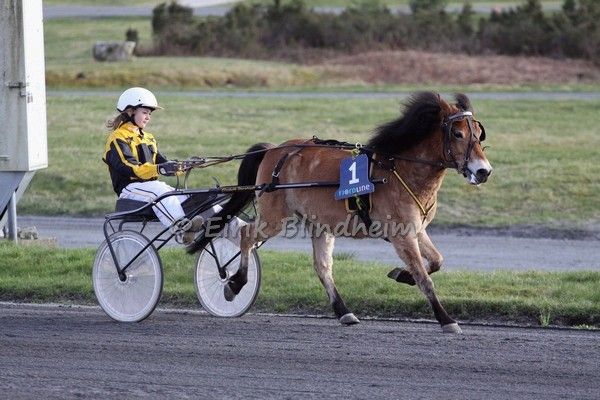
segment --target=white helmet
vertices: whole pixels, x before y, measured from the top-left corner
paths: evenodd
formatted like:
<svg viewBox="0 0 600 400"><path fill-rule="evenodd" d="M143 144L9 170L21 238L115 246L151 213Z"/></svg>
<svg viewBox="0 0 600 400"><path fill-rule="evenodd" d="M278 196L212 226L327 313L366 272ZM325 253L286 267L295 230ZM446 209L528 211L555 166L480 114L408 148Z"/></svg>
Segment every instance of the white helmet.
<svg viewBox="0 0 600 400"><path fill-rule="evenodd" d="M117 110L121 112L125 111L129 107L136 107L141 106L153 109L163 109L158 104L156 98L153 93L148 90L144 88L138 87L134 87L126 90L121 94L118 100L117 105Z"/></svg>

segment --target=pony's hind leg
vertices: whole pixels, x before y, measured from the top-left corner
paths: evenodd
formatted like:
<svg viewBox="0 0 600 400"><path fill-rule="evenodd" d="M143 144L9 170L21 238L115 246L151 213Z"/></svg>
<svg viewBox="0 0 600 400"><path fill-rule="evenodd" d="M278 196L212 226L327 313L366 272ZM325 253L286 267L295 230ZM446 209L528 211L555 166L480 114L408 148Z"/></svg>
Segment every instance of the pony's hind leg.
<svg viewBox="0 0 600 400"><path fill-rule="evenodd" d="M228 283L224 287L224 296L227 301L233 301L247 282L247 276L248 264L251 250L257 243L265 240L278 234L281 229L281 224L277 223L266 224L258 218L253 222L243 227L240 232L240 261L238 271L228 279Z"/></svg>
<svg viewBox="0 0 600 400"><path fill-rule="evenodd" d="M424 230L418 234L418 242L421 255L428 261L427 272L430 275L440 270L443 262L443 257L434 245L426 232ZM401 283L405 283L409 285L414 286L416 283L413 277L407 269L403 268L396 268L388 273L388 277Z"/></svg>
<svg viewBox="0 0 600 400"><path fill-rule="evenodd" d="M440 324L444 333L460 333L462 332L456 321L449 316L441 304L435 292L434 284L425 268L416 238L400 238L392 241L397 253L406 264L408 271L415 281L418 287L428 300L433 310L436 319Z"/></svg>
<svg viewBox="0 0 600 400"><path fill-rule="evenodd" d="M338 318L341 324L348 325L359 323L359 320L349 311L337 290L333 277L333 259L332 255L335 239L335 237L327 233L317 235L312 235L313 256L314 266L316 272L325 289L335 314Z"/></svg>

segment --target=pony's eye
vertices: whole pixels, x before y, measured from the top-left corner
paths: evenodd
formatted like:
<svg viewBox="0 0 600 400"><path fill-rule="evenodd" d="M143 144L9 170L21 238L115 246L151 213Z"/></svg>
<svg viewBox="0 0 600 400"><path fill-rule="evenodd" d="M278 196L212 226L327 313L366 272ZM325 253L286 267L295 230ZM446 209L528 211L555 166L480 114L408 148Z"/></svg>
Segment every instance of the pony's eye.
<svg viewBox="0 0 600 400"><path fill-rule="evenodd" d="M459 130L453 130L453 134L455 138L460 139L464 138L463 137L462 132Z"/></svg>

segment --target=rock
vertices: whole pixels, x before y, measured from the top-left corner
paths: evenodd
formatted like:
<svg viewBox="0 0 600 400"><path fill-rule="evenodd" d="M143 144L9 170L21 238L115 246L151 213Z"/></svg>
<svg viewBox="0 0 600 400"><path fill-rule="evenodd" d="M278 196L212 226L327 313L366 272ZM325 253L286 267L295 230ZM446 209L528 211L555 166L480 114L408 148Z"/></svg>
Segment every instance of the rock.
<svg viewBox="0 0 600 400"><path fill-rule="evenodd" d="M36 227L35 226L33 227L28 227L18 230L18 234L17 234L19 239L29 240L33 240L38 239L38 232Z"/></svg>
<svg viewBox="0 0 600 400"><path fill-rule="evenodd" d="M136 43L132 41L118 42L109 42L97 41L93 47L93 56L96 61L126 61L132 58Z"/></svg>

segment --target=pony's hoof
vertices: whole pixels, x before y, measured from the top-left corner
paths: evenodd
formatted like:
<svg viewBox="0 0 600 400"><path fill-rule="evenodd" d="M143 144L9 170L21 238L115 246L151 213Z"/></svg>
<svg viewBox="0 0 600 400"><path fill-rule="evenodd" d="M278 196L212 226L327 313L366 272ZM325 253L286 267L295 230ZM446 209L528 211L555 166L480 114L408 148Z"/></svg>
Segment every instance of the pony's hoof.
<svg viewBox="0 0 600 400"><path fill-rule="evenodd" d="M224 296L226 300L226 301L230 302L234 300L236 296L236 294L231 288L229 284L226 284L224 287Z"/></svg>
<svg viewBox="0 0 600 400"><path fill-rule="evenodd" d="M406 269L402 268L396 268L392 270L386 275L390 278L398 282L407 284L413 286L416 284L416 283L412 276Z"/></svg>
<svg viewBox="0 0 600 400"><path fill-rule="evenodd" d="M442 329L443 333L461 334L463 332L457 323L452 323L450 324L449 324L442 326Z"/></svg>
<svg viewBox="0 0 600 400"><path fill-rule="evenodd" d="M339 318L340 323L344 325L352 325L360 323L359 319L355 317L356 316L352 313L348 313Z"/></svg>

